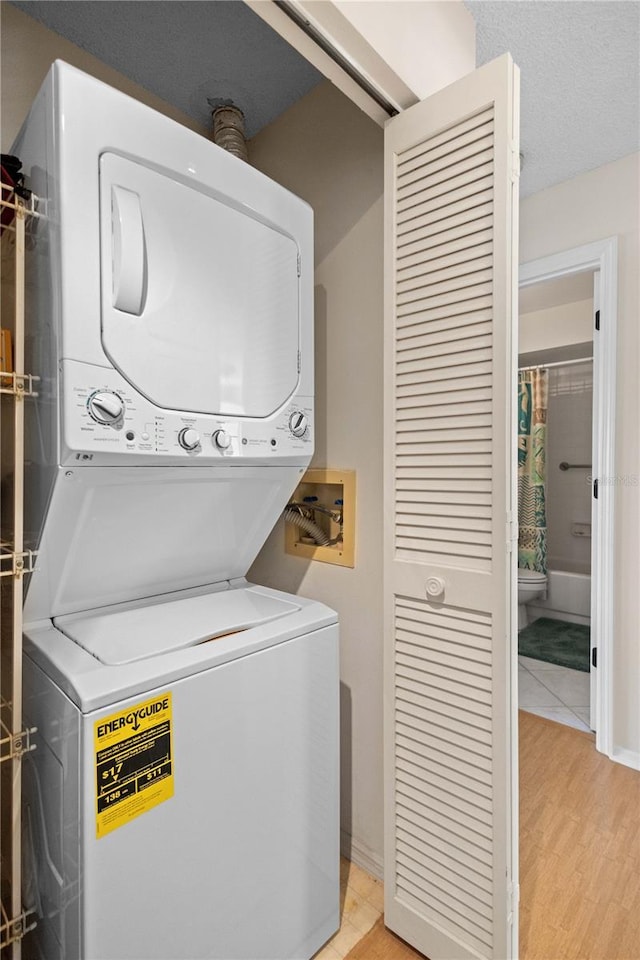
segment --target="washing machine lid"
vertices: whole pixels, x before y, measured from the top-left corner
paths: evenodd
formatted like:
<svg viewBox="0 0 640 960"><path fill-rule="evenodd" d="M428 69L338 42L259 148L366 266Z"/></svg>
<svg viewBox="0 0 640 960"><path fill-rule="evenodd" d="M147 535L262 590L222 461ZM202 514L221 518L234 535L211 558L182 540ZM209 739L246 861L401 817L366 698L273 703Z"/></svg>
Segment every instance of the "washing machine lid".
<svg viewBox="0 0 640 960"><path fill-rule="evenodd" d="M244 589L231 589L188 598L135 607L114 612L97 611L87 614L77 614L54 618L55 627L102 663L111 666L127 664L216 640L298 612L301 608L299 604L266 595L256 588L249 587Z"/></svg>
<svg viewBox="0 0 640 960"><path fill-rule="evenodd" d="M190 185L111 152L100 156L101 332L103 349L114 366L140 394L161 408L215 415L268 418L291 398L299 382L300 321L299 250L295 240L245 207L220 193L207 192L196 183Z"/></svg>
<svg viewBox="0 0 640 960"><path fill-rule="evenodd" d="M129 466L101 468L58 469L42 537L38 543L38 564L25 589L24 620L28 623L164 595L217 582L222 583L244 577L280 515L302 472L300 467L162 467Z"/></svg>
<svg viewBox="0 0 640 960"><path fill-rule="evenodd" d="M522 568L518 568L518 580L523 582L538 583L546 582L547 578L545 574L540 572Z"/></svg>

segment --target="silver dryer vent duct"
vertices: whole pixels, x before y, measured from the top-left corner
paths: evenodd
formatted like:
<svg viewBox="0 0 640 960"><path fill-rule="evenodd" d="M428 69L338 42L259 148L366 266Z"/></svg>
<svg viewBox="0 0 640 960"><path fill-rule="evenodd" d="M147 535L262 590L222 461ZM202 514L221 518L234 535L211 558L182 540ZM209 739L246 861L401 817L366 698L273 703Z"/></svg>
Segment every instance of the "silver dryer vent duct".
<svg viewBox="0 0 640 960"><path fill-rule="evenodd" d="M243 112L237 107L231 104L225 104L216 106L212 103L214 107L212 112L213 128L213 139L216 144L242 160L248 163L247 145L245 135L245 120Z"/></svg>

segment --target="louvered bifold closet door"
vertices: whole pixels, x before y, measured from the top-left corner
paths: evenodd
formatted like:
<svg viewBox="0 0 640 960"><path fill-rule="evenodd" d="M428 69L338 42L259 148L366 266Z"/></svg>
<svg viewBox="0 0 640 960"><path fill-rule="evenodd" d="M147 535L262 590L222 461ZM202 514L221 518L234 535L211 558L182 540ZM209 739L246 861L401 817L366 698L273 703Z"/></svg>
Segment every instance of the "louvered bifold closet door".
<svg viewBox="0 0 640 960"><path fill-rule="evenodd" d="M431 959L506 958L516 954L513 886L515 882L515 710L511 695L514 592L513 525L515 369L512 324L516 287L517 143L517 70L507 54L390 121L385 131L386 275L385 370L385 923Z"/></svg>

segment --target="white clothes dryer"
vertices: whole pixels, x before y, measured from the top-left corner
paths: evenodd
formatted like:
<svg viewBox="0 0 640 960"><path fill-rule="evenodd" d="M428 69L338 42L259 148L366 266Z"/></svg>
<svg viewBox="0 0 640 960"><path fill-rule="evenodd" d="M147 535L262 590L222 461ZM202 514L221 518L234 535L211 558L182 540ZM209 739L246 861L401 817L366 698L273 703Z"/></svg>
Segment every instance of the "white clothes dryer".
<svg viewBox="0 0 640 960"><path fill-rule="evenodd" d="M322 604L248 584L244 576L308 464L313 451L313 222L311 208L266 177L180 125L59 61L51 69L14 147L43 214L28 247L27 367L41 377L37 402L28 410L27 529L38 558L25 598L25 721L38 727L37 746L24 768L25 902L37 909L39 924L25 943L25 956L52 960L308 960L339 924L338 691L337 615Z"/></svg>

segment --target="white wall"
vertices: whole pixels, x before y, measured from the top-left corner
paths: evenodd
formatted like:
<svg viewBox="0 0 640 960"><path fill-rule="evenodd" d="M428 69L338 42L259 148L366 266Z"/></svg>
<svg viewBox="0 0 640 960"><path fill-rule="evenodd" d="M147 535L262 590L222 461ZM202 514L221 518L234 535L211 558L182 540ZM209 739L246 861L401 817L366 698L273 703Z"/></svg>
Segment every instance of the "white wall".
<svg viewBox="0 0 640 960"><path fill-rule="evenodd" d="M607 479L615 485L615 610L616 622L612 639L614 666L613 687L613 740L615 749L640 763L640 710L638 704L640 685L640 527L640 428L638 386L640 370L640 295L639 266L640 154L634 154L581 175L522 200L520 214L520 261L525 262L611 236L617 236L619 244L617 378L615 422L616 456L615 476Z"/></svg>
<svg viewBox="0 0 640 960"><path fill-rule="evenodd" d="M590 341L593 335L593 301L589 299L520 314L519 319L518 350L520 354L550 349Z"/></svg>
<svg viewBox="0 0 640 960"><path fill-rule="evenodd" d="M353 838L353 854L361 863L380 874L383 848L382 733L382 336L383 136L378 126L327 82L319 86L256 137L249 146L254 165L310 202L315 211L316 274L316 439L315 466L356 470L357 477L356 556L354 569L303 560L284 554L283 527L278 524L248 575L251 580L322 600L339 612L341 625L342 759L342 823L344 843Z"/></svg>
<svg viewBox="0 0 640 960"><path fill-rule="evenodd" d="M337 50L390 102L403 109L446 86L475 68L475 21L462 0L351 0L296 0L296 9ZM275 5L258 0L244 0L248 5L376 122L383 126L388 118L388 113L367 94L326 54Z"/></svg>
<svg viewBox="0 0 640 960"><path fill-rule="evenodd" d="M418 97L422 99L475 69L475 22L470 11L458 0L394 0L388 3L377 0L334 0L334 5L356 28L365 39Z"/></svg>

